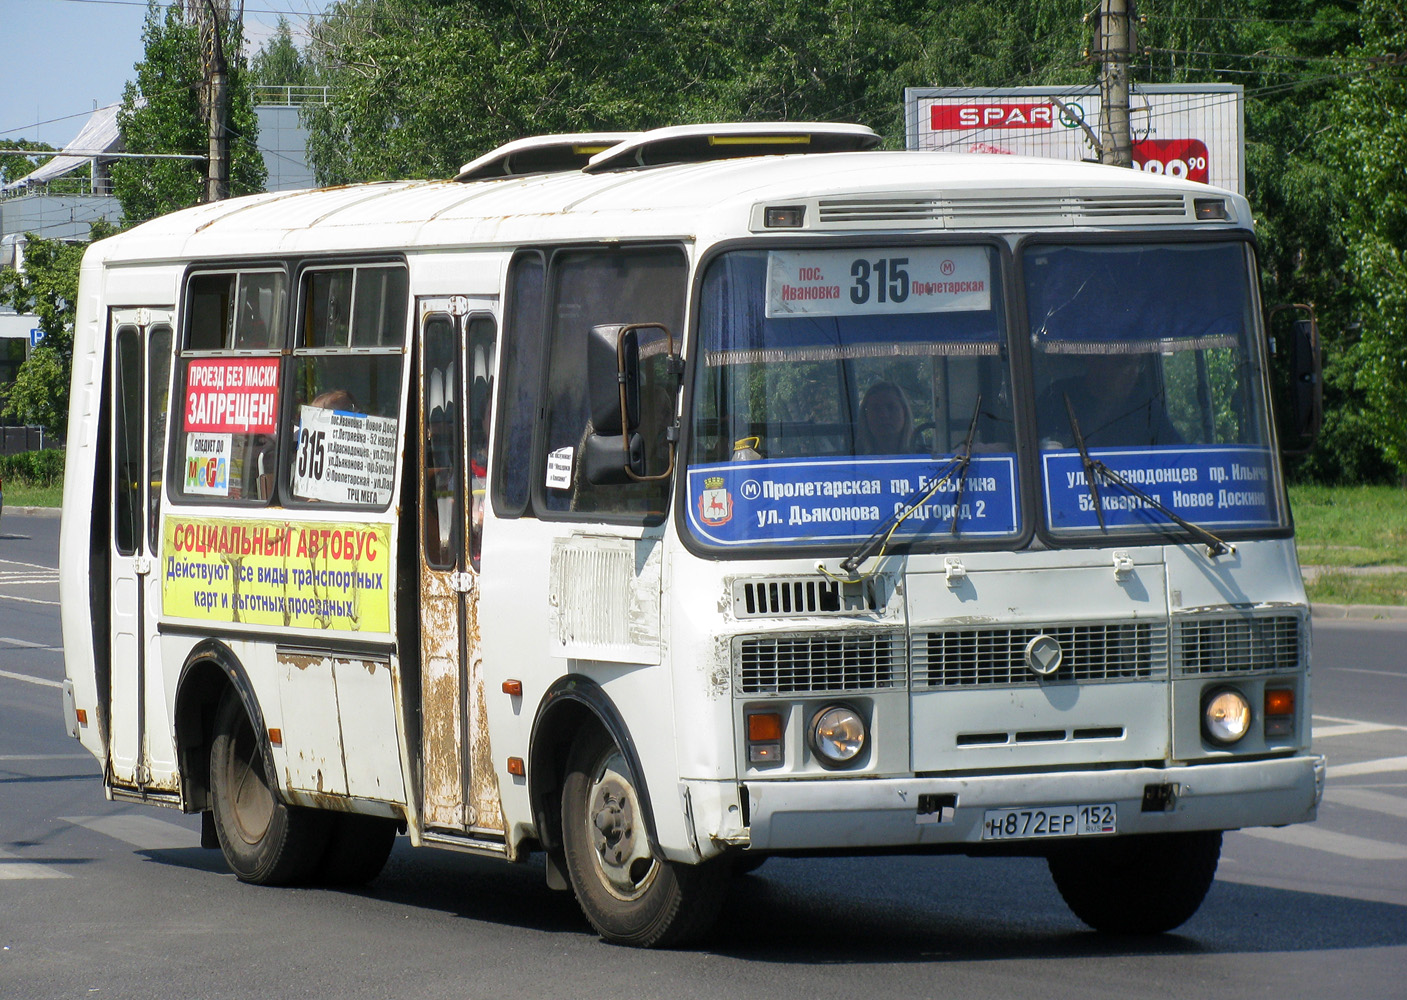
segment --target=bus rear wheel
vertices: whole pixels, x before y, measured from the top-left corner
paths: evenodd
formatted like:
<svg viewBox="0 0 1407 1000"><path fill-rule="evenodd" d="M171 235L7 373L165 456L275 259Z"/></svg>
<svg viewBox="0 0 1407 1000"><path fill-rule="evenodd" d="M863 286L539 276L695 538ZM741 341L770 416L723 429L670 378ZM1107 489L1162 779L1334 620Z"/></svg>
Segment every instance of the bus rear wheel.
<svg viewBox="0 0 1407 1000"><path fill-rule="evenodd" d="M217 709L210 763L210 788L214 823L224 858L240 880L258 885L287 885L308 881L322 859L328 836L327 816L315 811L287 805L279 799L265 767L261 743L237 694L231 689L225 692Z"/></svg>
<svg viewBox="0 0 1407 1000"><path fill-rule="evenodd" d="M1090 842L1069 842L1052 851L1047 860L1054 882L1071 911L1092 929L1111 934L1155 934L1178 928L1197 911L1211 886L1217 867L1222 839L1220 830L1131 836Z"/></svg>
<svg viewBox="0 0 1407 1000"><path fill-rule="evenodd" d="M642 948L680 944L704 934L716 920L727 888L727 872L714 861L692 866L656 858L650 845L634 775L619 748L603 731L590 730L577 737L570 752L562 796L563 842L567 870L578 902L591 925L608 941Z"/></svg>

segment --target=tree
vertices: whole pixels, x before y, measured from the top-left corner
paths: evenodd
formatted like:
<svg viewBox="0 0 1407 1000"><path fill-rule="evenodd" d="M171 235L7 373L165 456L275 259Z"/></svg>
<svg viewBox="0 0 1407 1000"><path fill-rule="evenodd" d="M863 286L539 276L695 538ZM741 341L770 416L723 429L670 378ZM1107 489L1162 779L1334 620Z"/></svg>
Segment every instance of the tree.
<svg viewBox="0 0 1407 1000"><path fill-rule="evenodd" d="M27 233L23 273L11 268L0 269L0 301L18 311L37 315L43 338L19 368L15 382L3 394L3 413L24 423L38 425L61 435L66 431L79 271L86 244L44 239ZM101 239L115 231L102 219L91 224L91 239Z"/></svg>
<svg viewBox="0 0 1407 1000"><path fill-rule="evenodd" d="M29 150L37 154L50 154L29 156L18 154L0 154L0 184L11 182L28 174L48 160L55 150L49 144L21 139L17 140L0 139L0 145L5 148Z"/></svg>
<svg viewBox="0 0 1407 1000"><path fill-rule="evenodd" d="M248 75L254 86L312 86L319 83L319 71L311 58L294 43L291 28L286 18L280 15L275 33L264 44L250 61Z"/></svg>
<svg viewBox="0 0 1407 1000"><path fill-rule="evenodd" d="M1337 136L1337 162L1343 169L1347 186L1356 193L1338 219L1346 234L1352 298L1357 311L1362 336L1354 355L1369 407L1364 422L1400 474L1407 478L1407 191L1403 164L1407 162L1407 124L1400 109L1407 106L1407 12L1394 0L1362 0L1362 45L1355 53L1354 71L1344 99L1344 126Z"/></svg>
<svg viewBox="0 0 1407 1000"><path fill-rule="evenodd" d="M136 64L137 80L127 83L118 122L128 152L204 155L208 150L208 117L202 105L204 78L200 25L175 5L162 9L155 0L150 0L143 31L144 59ZM128 160L115 161L111 169L114 191L123 208L125 222L132 225L199 202L203 197L205 164L198 160ZM225 51L229 56L227 125L230 133L230 183L232 195L262 191L267 173L256 144L257 125L243 61L232 55L241 51L241 30L226 17L222 35Z"/></svg>

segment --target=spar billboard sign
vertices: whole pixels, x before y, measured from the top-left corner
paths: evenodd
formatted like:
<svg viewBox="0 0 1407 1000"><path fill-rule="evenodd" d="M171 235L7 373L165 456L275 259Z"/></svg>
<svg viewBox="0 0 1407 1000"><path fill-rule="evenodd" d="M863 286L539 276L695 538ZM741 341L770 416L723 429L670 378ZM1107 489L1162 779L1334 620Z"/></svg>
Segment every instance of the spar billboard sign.
<svg viewBox="0 0 1407 1000"><path fill-rule="evenodd" d="M1099 136L1100 97L1097 87L1023 87L998 89L942 88L907 88L905 94L908 149L1044 156L1077 160L1099 160L1090 132ZM1244 193L1244 93L1239 85L1137 85L1131 90L1130 111L1135 167L1146 171L1181 177Z"/></svg>

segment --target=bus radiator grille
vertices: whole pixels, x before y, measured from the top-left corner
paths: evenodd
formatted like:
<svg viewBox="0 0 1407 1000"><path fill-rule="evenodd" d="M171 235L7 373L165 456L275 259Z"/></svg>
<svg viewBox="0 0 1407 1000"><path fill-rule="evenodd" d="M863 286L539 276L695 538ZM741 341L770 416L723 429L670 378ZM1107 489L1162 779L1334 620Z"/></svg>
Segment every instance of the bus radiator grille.
<svg viewBox="0 0 1407 1000"><path fill-rule="evenodd" d="M798 694L869 691L902 688L905 683L903 635L897 630L818 632L735 637L734 645L735 676L739 691L745 694Z"/></svg>
<svg viewBox="0 0 1407 1000"><path fill-rule="evenodd" d="M978 628L915 632L911 646L911 666L914 688L959 688L1045 684L1065 682L1113 682L1155 679L1168 675L1168 635L1166 626L1158 622L1122 622L1118 623ZM1027 666L1025 653L1028 643L1044 634L1059 641L1064 659L1056 672L1042 680Z"/></svg>
<svg viewBox="0 0 1407 1000"><path fill-rule="evenodd" d="M1208 618L1194 618L1177 621L1174 627L1174 650L1177 676L1201 676L1269 671L1282 672L1299 670L1302 662L1301 618L1297 615L1285 615Z"/></svg>

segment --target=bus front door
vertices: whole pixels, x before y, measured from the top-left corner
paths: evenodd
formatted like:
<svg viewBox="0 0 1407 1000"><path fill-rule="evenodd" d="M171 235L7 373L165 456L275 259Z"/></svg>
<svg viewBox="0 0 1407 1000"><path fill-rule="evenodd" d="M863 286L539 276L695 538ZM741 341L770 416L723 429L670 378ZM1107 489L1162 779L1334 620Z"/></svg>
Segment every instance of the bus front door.
<svg viewBox="0 0 1407 1000"><path fill-rule="evenodd" d="M496 836L504 830L499 792L490 757L478 619L479 551L485 491L489 406L496 337L492 303L458 296L418 301L421 329L419 413L419 558L422 817L427 828Z"/></svg>
<svg viewBox="0 0 1407 1000"><path fill-rule="evenodd" d="M111 672L108 711L108 782L144 791L178 791L173 747L165 724L166 710L155 624L160 598L160 518L172 349L173 314L169 308L114 309L110 326L109 396L111 407L112 498L109 563L110 573Z"/></svg>

